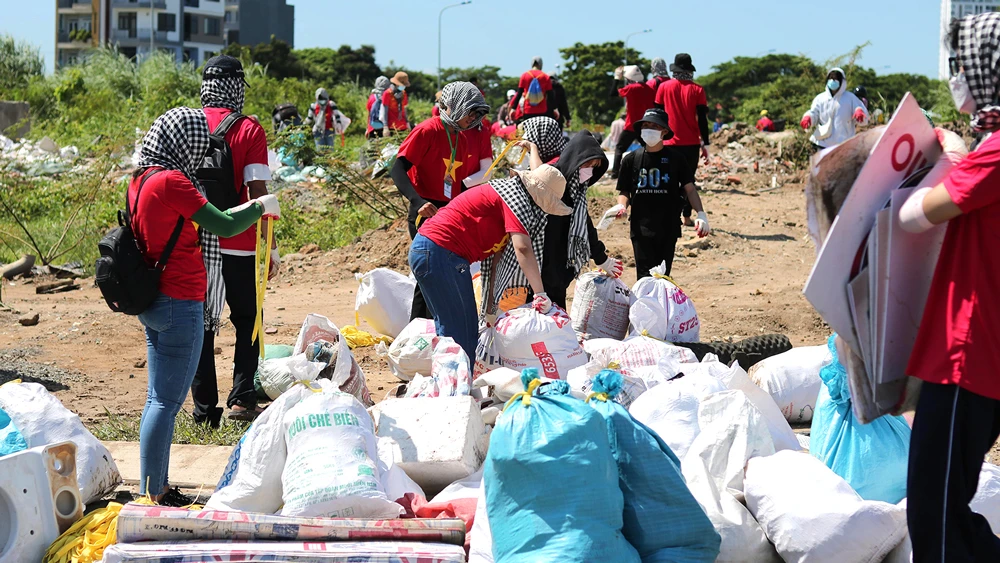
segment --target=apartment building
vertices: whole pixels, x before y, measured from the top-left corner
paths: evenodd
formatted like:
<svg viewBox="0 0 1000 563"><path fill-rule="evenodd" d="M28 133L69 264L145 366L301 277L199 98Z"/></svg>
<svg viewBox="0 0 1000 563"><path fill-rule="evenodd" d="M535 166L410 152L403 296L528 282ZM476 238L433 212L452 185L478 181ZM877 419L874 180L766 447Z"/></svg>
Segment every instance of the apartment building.
<svg viewBox="0 0 1000 563"><path fill-rule="evenodd" d="M225 45L224 29L225 7L224 0L57 0L56 37L56 65L72 64L86 49L103 44L116 45L121 52L132 57L148 54L154 49L171 53L179 61L192 61L199 65L221 51Z"/></svg>
<svg viewBox="0 0 1000 563"><path fill-rule="evenodd" d="M987 12L1000 11L1000 0L941 0L941 33L939 39L939 79L949 79L949 69L948 60L952 55L950 49L943 40L952 19L959 19L966 16Z"/></svg>
<svg viewBox="0 0 1000 563"><path fill-rule="evenodd" d="M238 43L242 45L253 45L269 42L272 35L294 47L294 27L295 7L287 4L286 0L225 0L226 7L225 20L225 34L227 43Z"/></svg>

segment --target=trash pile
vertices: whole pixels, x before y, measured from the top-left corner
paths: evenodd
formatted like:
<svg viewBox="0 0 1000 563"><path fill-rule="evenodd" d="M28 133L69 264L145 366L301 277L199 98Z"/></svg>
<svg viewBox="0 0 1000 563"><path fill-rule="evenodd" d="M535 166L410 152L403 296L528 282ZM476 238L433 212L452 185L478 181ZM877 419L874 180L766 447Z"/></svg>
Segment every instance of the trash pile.
<svg viewBox="0 0 1000 563"><path fill-rule="evenodd" d="M425 561L429 562L590 561L908 561L905 498L909 427L903 418L888 417L863 426L853 415L847 375L834 343L762 353L748 366L720 361L711 344L698 341L699 316L692 298L660 269L630 287L599 272L583 276L571 313L555 307L544 315L527 306L510 309L482 328L477 358L469 358L452 338L437 335L432 319L407 320L413 280L381 268L358 276L357 319L387 339L375 347L401 385L375 404L347 340L361 326L339 327L321 314L308 314L294 344L268 344L257 374L258 391L271 402L233 448L221 478L203 509L111 504L83 518L82 505L108 497L120 480L108 453L57 400L37 384L0 385L0 493L18 492L27 477L60 475L71 482L71 503L41 487L31 488L42 519L37 537L17 527L13 537L44 562L87 551L73 561L137 562L272 561ZM974 505L1000 530L1000 468L984 463Z"/></svg>
<svg viewBox="0 0 1000 563"><path fill-rule="evenodd" d="M25 139L15 141L0 134L0 167L22 173L28 176L46 176L75 171L81 171L86 169L86 165L77 163L80 156L78 148L74 146L59 147L51 138L45 137L36 142Z"/></svg>

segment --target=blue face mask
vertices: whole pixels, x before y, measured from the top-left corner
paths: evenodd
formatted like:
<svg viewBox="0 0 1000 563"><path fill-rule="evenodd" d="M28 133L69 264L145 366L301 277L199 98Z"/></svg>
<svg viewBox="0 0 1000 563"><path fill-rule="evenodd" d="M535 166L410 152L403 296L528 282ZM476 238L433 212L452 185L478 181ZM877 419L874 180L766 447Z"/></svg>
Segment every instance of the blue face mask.
<svg viewBox="0 0 1000 563"><path fill-rule="evenodd" d="M400 86L397 86L397 90L401 92L404 91L406 87L402 85L398 85Z"/></svg>
<svg viewBox="0 0 1000 563"><path fill-rule="evenodd" d="M834 93L839 90L841 84L840 81L833 79L829 79L826 84L829 90Z"/></svg>

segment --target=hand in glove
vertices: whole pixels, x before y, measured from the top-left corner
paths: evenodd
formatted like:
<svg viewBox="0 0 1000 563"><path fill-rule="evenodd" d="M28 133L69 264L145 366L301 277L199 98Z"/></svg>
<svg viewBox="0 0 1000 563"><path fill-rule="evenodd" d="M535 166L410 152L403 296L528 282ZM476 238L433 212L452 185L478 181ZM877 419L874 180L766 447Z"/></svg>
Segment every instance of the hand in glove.
<svg viewBox="0 0 1000 563"><path fill-rule="evenodd" d="M628 210L628 206L621 206L623 207L619 210L618 210L615 216L617 218L622 218L626 216Z"/></svg>
<svg viewBox="0 0 1000 563"><path fill-rule="evenodd" d="M268 280L270 281L276 278L280 270L280 256L277 248L272 248L270 251L270 268L268 274Z"/></svg>
<svg viewBox="0 0 1000 563"><path fill-rule="evenodd" d="M272 194L268 194L250 201L255 202L261 206L263 216L276 219L280 218L280 208L278 200L276 196Z"/></svg>
<svg viewBox="0 0 1000 563"><path fill-rule="evenodd" d="M616 278L620 277L623 272L623 264L621 260L609 256L608 259L603 263L599 265L599 268L603 270L610 275Z"/></svg>
<svg viewBox="0 0 1000 563"><path fill-rule="evenodd" d="M863 123L866 119L865 112L861 108L857 108L853 114L853 118L859 123Z"/></svg>
<svg viewBox="0 0 1000 563"><path fill-rule="evenodd" d="M551 300L545 292L536 293L532 302L532 308L542 314L547 314L551 308L553 304Z"/></svg>
<svg viewBox="0 0 1000 563"><path fill-rule="evenodd" d="M624 67L620 66L615 69L614 74L614 79L619 81L624 79L623 78Z"/></svg>
<svg viewBox="0 0 1000 563"><path fill-rule="evenodd" d="M811 117L807 115L803 117L800 123L801 128L805 130L809 129L811 127L812 123Z"/></svg>
<svg viewBox="0 0 1000 563"><path fill-rule="evenodd" d="M697 213L697 218L695 222L695 228L698 236L703 237L707 236L711 231L708 220L707 214L703 211Z"/></svg>
<svg viewBox="0 0 1000 563"><path fill-rule="evenodd" d="M956 133L940 128L935 128L935 132L939 143L942 148L944 158L945 157L954 164L960 162L969 152L963 139Z"/></svg>
<svg viewBox="0 0 1000 563"><path fill-rule="evenodd" d="M498 317L496 313L488 313L484 315L484 320L487 327L495 327L496 323Z"/></svg>

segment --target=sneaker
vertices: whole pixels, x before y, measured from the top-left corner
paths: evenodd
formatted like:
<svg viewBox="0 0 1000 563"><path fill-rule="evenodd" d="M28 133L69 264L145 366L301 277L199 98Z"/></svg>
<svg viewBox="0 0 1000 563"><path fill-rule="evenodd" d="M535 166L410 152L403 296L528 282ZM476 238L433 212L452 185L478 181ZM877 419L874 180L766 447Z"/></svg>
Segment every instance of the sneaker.
<svg viewBox="0 0 1000 563"><path fill-rule="evenodd" d="M170 489L162 496L158 502L159 506L173 507L180 508L187 507L194 504L194 499L180 492L179 488L175 487Z"/></svg>

